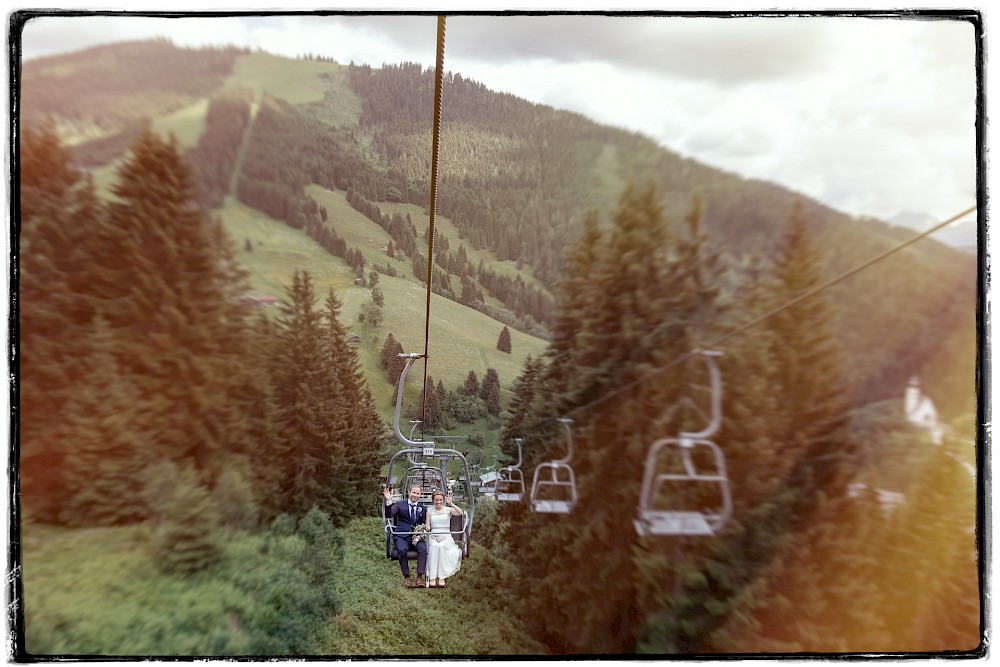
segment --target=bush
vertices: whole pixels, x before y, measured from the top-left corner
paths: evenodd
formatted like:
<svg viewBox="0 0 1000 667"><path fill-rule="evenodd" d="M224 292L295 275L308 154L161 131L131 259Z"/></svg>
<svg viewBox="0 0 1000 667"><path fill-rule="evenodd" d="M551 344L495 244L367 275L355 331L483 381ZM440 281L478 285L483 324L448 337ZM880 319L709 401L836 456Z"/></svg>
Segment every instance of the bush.
<svg viewBox="0 0 1000 667"><path fill-rule="evenodd" d="M449 396L446 402L446 411L459 422L464 423L474 423L477 419L487 416L487 411L484 402L476 396L467 394L455 394Z"/></svg>
<svg viewBox="0 0 1000 667"><path fill-rule="evenodd" d="M235 467L229 466L221 474L212 495L217 506L222 524L226 529L251 530L257 526L260 510L251 486L244 475Z"/></svg>
<svg viewBox="0 0 1000 667"><path fill-rule="evenodd" d="M271 533L277 536L289 536L295 534L296 522L294 516L287 514L281 514L273 519L270 529Z"/></svg>
<svg viewBox="0 0 1000 667"><path fill-rule="evenodd" d="M207 489L202 485L196 472L191 469L183 469L175 481L173 496L167 503L167 516L156 542L156 559L162 570L172 573L192 573L209 567L219 559L220 549L216 536L220 524L218 512Z"/></svg>

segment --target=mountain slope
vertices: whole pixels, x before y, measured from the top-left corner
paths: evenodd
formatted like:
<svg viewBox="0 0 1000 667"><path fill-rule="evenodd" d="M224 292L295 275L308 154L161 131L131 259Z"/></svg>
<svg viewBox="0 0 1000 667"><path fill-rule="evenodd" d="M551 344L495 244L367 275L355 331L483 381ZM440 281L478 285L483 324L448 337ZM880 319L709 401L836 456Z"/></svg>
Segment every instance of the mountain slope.
<svg viewBox="0 0 1000 667"><path fill-rule="evenodd" d="M434 285L440 293L458 300L463 287L482 294L480 309L500 303L483 276L455 272L456 235L469 254L514 275L538 291L506 296L507 317L543 321L546 315L538 310L561 279L563 250L578 237L587 210L609 215L627 183L654 181L674 221L700 201L704 229L731 269L732 298L741 299L745 274L755 265L768 265L786 233L793 209L799 207L823 255L823 275L833 276L900 242L904 231L879 221L855 219L775 184L744 179L679 156L638 134L600 125L577 114L561 111L489 89L458 74L445 76L439 213L451 221L450 255L436 258L442 280L450 277L451 287ZM180 128L187 146L197 130L196 109L228 87L244 86L253 90L254 123L240 172L221 175L237 181L240 200L294 226L318 225L323 191L353 192L391 216L401 204L423 209L428 201L432 72L412 63L373 68L228 50L191 51L150 42L121 44L27 63L24 69L24 118L27 123L47 113L77 144L81 162L107 164L128 147L127 136L144 117L163 131ZM975 260L929 239L833 290L836 333L847 349L847 370L859 402L888 398L901 391L906 378L930 366L948 366L935 358L941 342L974 355ZM154 58L172 72L182 70L196 56L213 63L187 82L166 78L153 85L144 105L133 104L138 95L126 87ZM105 95L63 96L68 73L81 81L112 80ZM379 250L354 237L346 245L373 263ZM951 399L931 381L927 390L937 399ZM426 254L426 241L417 238L414 253ZM211 152L201 151L198 162L212 161ZM968 409L968 398L956 402L955 410ZM969 363L961 371L970 384ZM373 228L369 238L385 238ZM402 264L422 261L413 255ZM207 127L198 141L210 138Z"/></svg>

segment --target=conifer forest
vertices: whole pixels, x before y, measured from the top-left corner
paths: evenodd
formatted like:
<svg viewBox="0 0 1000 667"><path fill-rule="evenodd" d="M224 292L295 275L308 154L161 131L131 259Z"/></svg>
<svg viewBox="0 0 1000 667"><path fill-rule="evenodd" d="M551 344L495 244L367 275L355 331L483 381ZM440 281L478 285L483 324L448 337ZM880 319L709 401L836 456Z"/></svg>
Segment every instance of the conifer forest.
<svg viewBox="0 0 1000 667"><path fill-rule="evenodd" d="M105 45L19 62L13 176L12 538L15 658L172 656L369 657L881 655L980 652L983 645L981 386L977 258L929 237L828 288L824 283L907 240L912 232L877 219L851 216L778 184L747 179L682 156L641 135L498 91L450 70L443 73L436 225L430 232L430 172L435 70L415 63L343 64L316 54L290 58L233 46L190 48L153 38ZM449 467L470 524L468 554L445 591L404 589L398 563L387 558L382 491L401 444L392 427L403 357L425 351L425 298L430 309L428 351L402 387L402 433L445 436L470 467ZM564 461L573 472L571 512L537 511L531 481L551 461ZM725 516L707 532L661 535L640 520L670 507L698 520L719 505ZM935 431L914 424L913 413L927 404L936 412ZM713 367L720 378L717 428L696 439L714 415ZM699 446L673 448L679 441L711 441L724 465ZM419 627L409 634L397 630L407 617Z"/></svg>

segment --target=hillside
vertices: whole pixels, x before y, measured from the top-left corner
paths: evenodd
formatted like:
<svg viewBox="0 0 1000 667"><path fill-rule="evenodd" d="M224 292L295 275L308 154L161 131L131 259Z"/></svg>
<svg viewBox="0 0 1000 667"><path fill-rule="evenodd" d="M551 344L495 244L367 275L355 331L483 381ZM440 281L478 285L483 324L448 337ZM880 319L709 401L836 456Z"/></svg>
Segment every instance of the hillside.
<svg viewBox="0 0 1000 667"><path fill-rule="evenodd" d="M354 284L355 273L343 262L327 253L302 231L293 229L241 204L231 203L217 212L238 247L238 257L250 275L250 282L254 295L282 297L288 278L295 269L308 271L314 276L317 294L323 295L332 288L343 301L343 321L363 339L355 344L379 410L388 419L395 396L378 365L380 349L386 335L391 332L410 351L423 351L425 290L405 266L399 278L382 276L380 283L385 294L385 320L377 329L358 322L358 313L370 297L369 288ZM546 341L512 330L512 352L508 355L497 350L496 344L502 325L476 311L436 295L432 295L432 336L430 373L449 387L459 386L471 369L481 377L489 366L497 369L503 390L508 391L528 354L537 357L544 349ZM372 256L381 252L374 247L385 240L377 233L383 230L349 208L338 226L352 240L364 239ZM343 202L343 193L327 192L317 196L326 203ZM413 370L422 374L422 365ZM247 250L248 240L253 250Z"/></svg>
<svg viewBox="0 0 1000 667"><path fill-rule="evenodd" d="M679 221L697 200L709 241L732 270L733 299L749 298L741 286L752 266L770 263L796 206L806 219L821 251L824 275L833 276L900 241L900 229L872 219L854 219L772 183L747 180L682 157L637 134L597 124L581 116L531 103L452 73L445 79L439 211L451 255L438 258L442 282L434 291L460 302L465 280L470 293L465 303L528 333L541 334L548 326L554 289L561 277L563 249L577 238L587 210L610 216L626 183L654 181L672 218ZM380 215L423 212L428 196L432 72L410 62L379 69L229 50L211 51L212 72L182 85L162 78L144 106L122 104L126 92L60 98L68 70L84 80L99 76L132 81L153 57L181 69L197 52L141 41L25 63L23 100L26 121L45 112L75 144L82 162L108 164L128 146L124 139L146 118L160 132L175 131L208 188L225 193L230 182L239 183L235 195L244 203L301 229L325 207L335 220L351 208L341 197L330 198L324 192L343 192L380 209ZM975 338L968 315L975 310L975 259L928 239L886 264L834 289L835 324L857 401L881 400L898 394L905 379L936 365L937 340L952 339L971 354ZM243 133L225 138L196 117L226 90L249 89L251 123ZM361 226L353 221L344 228L346 248L360 251L369 267L377 259L389 225ZM928 382L928 390L952 414L971 409L971 391L956 401L948 380ZM400 266L409 265L427 250L420 225ZM493 277L477 274L478 259L490 270L521 281L490 290ZM462 241L474 272L455 268L456 239ZM243 145L239 174L231 158L234 142ZM223 207L221 193L207 202Z"/></svg>

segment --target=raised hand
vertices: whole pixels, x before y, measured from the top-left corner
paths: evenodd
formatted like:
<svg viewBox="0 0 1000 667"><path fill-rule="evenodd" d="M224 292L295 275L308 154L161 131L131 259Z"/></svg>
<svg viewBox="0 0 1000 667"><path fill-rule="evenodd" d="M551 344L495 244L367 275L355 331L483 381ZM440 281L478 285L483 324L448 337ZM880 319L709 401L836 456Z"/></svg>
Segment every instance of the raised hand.
<svg viewBox="0 0 1000 667"><path fill-rule="evenodd" d="M388 486L383 488L383 495L386 500L391 500L392 498L392 492L391 490Z"/></svg>

